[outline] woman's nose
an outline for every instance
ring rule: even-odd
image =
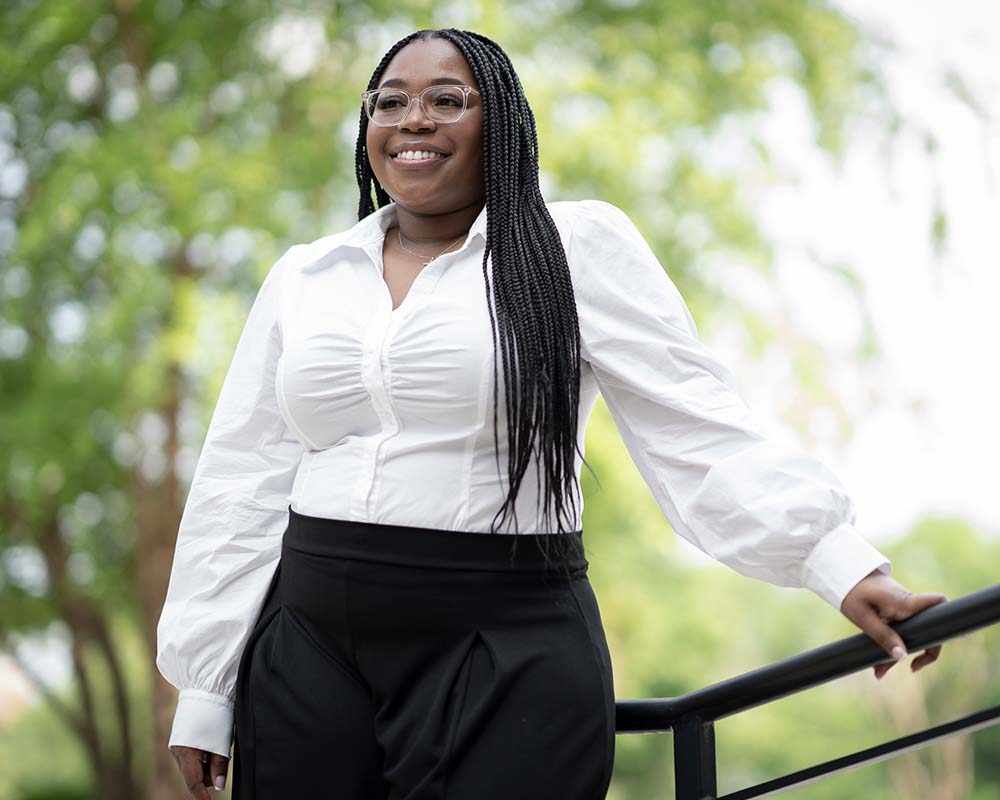
[[[401,129],[411,130],[414,127],[408,123],[415,109],[416,111],[416,123],[420,124],[421,128],[434,127],[434,122],[426,114],[420,98],[413,98],[402,119],[397,127]]]

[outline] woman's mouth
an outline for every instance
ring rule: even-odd
[[[449,155],[444,154],[431,151],[407,150],[391,156],[390,157],[394,164],[403,167],[420,167],[433,166],[447,159]]]

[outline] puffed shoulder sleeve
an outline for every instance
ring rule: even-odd
[[[232,739],[233,695],[239,659],[258,615],[279,558],[281,538],[287,522],[290,490],[305,447],[290,432],[279,412],[275,390],[275,372],[282,345],[279,310],[289,269],[299,245],[288,250],[271,268],[255,298],[226,375],[205,438],[180,521],[167,594],[157,628],[157,668],[180,692],[169,745],[183,745],[229,756]]]
[[[770,438],[741,395],[732,372],[701,342],[693,319],[681,295],[630,218],[620,208],[601,200],[578,202],[568,252],[581,332],[581,356],[592,367],[601,393],[634,462],[674,530],[711,557],[742,574],[781,586],[808,588],[839,610],[844,597],[861,579],[876,568],[889,575],[891,562],[855,530],[856,508],[840,481],[826,465],[793,444]]]

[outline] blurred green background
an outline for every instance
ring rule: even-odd
[[[176,694],[154,667],[155,632],[185,493],[220,385],[251,301],[269,267],[284,248],[354,224],[358,198],[353,169],[360,94],[383,51],[407,32],[424,27],[467,27],[497,39],[513,58],[537,118],[545,199],[601,198],[621,206],[634,219],[680,288],[705,338],[724,322],[746,331],[750,359],[778,340],[793,351],[799,402],[787,422],[804,433],[807,411],[830,399],[821,346],[734,299],[704,275],[706,258],[727,254],[767,275],[774,246],[758,225],[740,173],[707,158],[705,145],[718,130],[767,112],[767,89],[777,81],[799,87],[813,125],[812,147],[836,163],[862,121],[890,141],[907,128],[870,54],[890,47],[831,4],[814,0],[566,0],[442,3],[82,0],[7,1],[0,10],[0,503],[0,800],[186,797],[166,747]],[[678,695],[855,632],[850,623],[813,595],[756,583],[694,557],[678,542],[635,469],[601,401],[588,428],[587,452],[601,485],[583,470],[591,576],[611,642],[619,698]],[[717,726],[721,793],[1000,703],[1000,629],[946,644],[941,661],[915,677],[902,665],[878,682],[867,672],[723,721]],[[1000,798],[1000,728],[993,728],[791,792],[795,798]],[[894,576],[915,591],[942,591],[953,598],[997,581],[1000,542],[960,515],[929,515],[881,548],[894,560]],[[671,736],[619,736],[612,800],[673,797]],[[779,153],[748,124],[743,133],[764,176]],[[947,210],[938,208],[918,235],[940,246],[948,234]],[[858,362],[877,358],[879,340],[871,330],[849,357]]]

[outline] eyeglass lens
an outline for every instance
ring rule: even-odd
[[[428,89],[422,98],[424,110],[431,119],[437,122],[451,122],[460,118],[466,107],[466,93],[458,86],[440,86]],[[378,90],[369,95],[366,104],[366,110],[370,119],[378,125],[394,125],[402,121],[408,110],[408,96],[399,90]]]

